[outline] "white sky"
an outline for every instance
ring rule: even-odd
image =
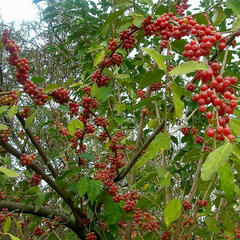
[[[15,21],[18,24],[22,22],[23,21],[30,21],[36,19],[37,15],[37,10],[36,5],[32,3],[32,0],[0,0],[0,15],[6,24],[7,23]],[[200,0],[192,0],[188,2],[193,5],[197,6]],[[157,0],[153,0],[154,3]],[[97,2],[97,0],[93,1]]]

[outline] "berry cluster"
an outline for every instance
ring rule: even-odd
[[[184,16],[184,11],[188,9],[189,7],[188,3],[187,5],[188,0],[181,0],[176,3],[174,5],[176,9],[177,14],[181,16]]]
[[[0,200],[3,200],[7,198],[7,194],[6,196],[3,191],[0,190]]]
[[[0,105],[6,105],[11,106],[17,104],[18,100],[18,95],[16,91],[11,91],[8,93],[9,94],[0,98]]]
[[[94,122],[96,126],[106,127],[110,124],[109,123],[105,118],[101,118],[97,117],[94,119]]]
[[[40,175],[36,174],[34,174],[30,179],[30,185],[33,186],[38,186],[42,178]]]
[[[36,158],[34,154],[30,154],[28,155],[24,153],[23,153],[20,158],[21,165],[23,166],[27,166],[31,164]]]
[[[40,226],[36,226],[34,229],[33,234],[37,236],[41,236],[42,235],[45,233],[44,228],[43,230]]]
[[[70,91],[62,87],[58,87],[55,91],[51,92],[53,93],[51,94],[56,102],[61,104],[68,103],[70,97],[69,95]]]
[[[13,40],[9,40],[9,35],[10,35],[9,31],[5,29],[3,35],[3,44],[5,48],[10,54],[8,58],[8,60],[9,64],[14,66],[17,68],[17,72],[15,75],[17,82],[18,82],[24,86],[24,91],[29,94],[29,96],[33,97],[34,102],[38,105],[41,106],[45,104],[47,99],[47,96],[41,88],[37,89],[35,83],[34,85],[31,81],[27,80],[29,77],[29,69],[30,69],[28,61],[24,58],[19,58],[18,54],[20,50],[19,46]]]
[[[119,54],[115,53],[114,52],[110,58],[108,55],[105,55],[104,60],[100,63],[98,64],[98,68],[100,69],[104,67],[104,66],[108,68],[110,68],[112,66],[120,66],[122,62],[122,58]]]
[[[129,29],[127,29],[120,33],[120,40],[122,43],[122,48],[127,49],[125,50],[132,49],[135,43],[135,38],[134,36]]]
[[[96,240],[97,238],[94,232],[89,232],[91,233],[86,234],[86,238],[84,239],[89,240]]]
[[[5,130],[0,130],[0,140],[3,142],[8,142],[9,140],[10,132],[10,128],[9,128]]]
[[[186,210],[190,210],[192,208],[192,204],[188,202],[186,202],[186,201],[182,203],[183,208]]]
[[[9,213],[9,210],[6,208],[2,208],[0,215],[0,223],[4,223],[8,217],[12,218],[13,217],[13,213]]]
[[[56,120],[55,124],[58,129],[59,134],[63,136],[68,136],[69,134],[69,133],[66,127],[61,123],[57,121]]]
[[[95,83],[96,81],[97,86],[100,87],[108,85],[108,84],[110,80],[108,76],[102,76],[101,72],[98,70],[96,70],[92,75],[92,79]]]
[[[207,205],[207,200],[200,201],[202,200],[199,199],[196,201],[197,205],[198,205],[202,207],[206,207]]]
[[[111,37],[108,43],[108,49],[112,51],[113,53],[116,49],[117,45],[117,40],[112,38]]]
[[[69,105],[69,114],[72,118],[75,114],[77,117],[79,110],[79,104],[74,102],[70,102]]]
[[[23,110],[19,112],[19,116],[22,118],[28,118],[30,115],[30,109],[28,108],[23,108]]]

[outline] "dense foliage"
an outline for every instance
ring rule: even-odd
[[[87,1],[83,0],[46,0],[40,9],[41,21],[27,26],[24,31],[35,34],[34,40],[29,41],[12,27],[3,29],[0,45],[1,54],[0,89],[0,231],[1,239],[84,239],[88,240],[105,239],[160,239],[164,240],[193,239],[240,239],[240,217],[239,188],[240,154],[239,63],[240,9],[239,0],[203,1],[193,14],[189,8],[194,1],[180,0],[164,0],[154,3],[150,0]],[[33,1],[39,5],[43,1]]]

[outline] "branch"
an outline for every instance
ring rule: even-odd
[[[43,180],[45,180],[58,194],[67,204],[71,209],[74,215],[76,221],[79,227],[83,227],[83,223],[81,217],[83,217],[84,214],[83,214],[82,210],[74,206],[74,204],[72,200],[68,195],[68,193],[57,185],[55,181],[50,178],[37,164],[33,163],[32,162],[29,166],[33,171],[42,176]],[[21,155],[21,153],[13,147],[8,143],[7,143],[0,141],[0,146],[1,146],[6,149],[9,153],[13,155],[17,158],[20,159]]]
[[[23,118],[22,119],[18,113],[17,115],[16,115],[22,126],[26,133],[30,139],[33,145],[34,145],[38,152],[41,157],[46,165],[53,176],[55,179],[58,175],[56,171],[51,164],[49,159],[41,145],[38,143],[34,137],[33,133],[31,132],[30,128],[25,129],[25,122]]]
[[[123,179],[129,172],[141,156],[142,153],[154,139],[158,133],[160,133],[163,129],[165,124],[165,120],[164,119],[161,123],[153,133],[145,142],[142,146],[134,155],[132,159],[126,168],[121,171],[115,178],[114,181],[116,182]],[[172,106],[169,112],[173,112],[174,108],[173,106]]]

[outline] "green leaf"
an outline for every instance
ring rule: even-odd
[[[102,62],[105,56],[105,51],[103,50],[101,51],[99,51],[96,55],[94,61],[94,68],[96,66],[101,62]]]
[[[98,45],[97,46],[93,46],[89,48],[88,47],[87,53],[90,53],[95,51],[104,49],[104,46]]]
[[[232,130],[236,135],[240,135],[240,119],[231,119],[230,122],[230,126]]]
[[[175,51],[180,54],[183,54],[181,53],[185,50],[185,46],[188,42],[186,40],[180,39],[182,40],[176,40],[171,43],[171,44],[173,51]]]
[[[240,159],[240,146],[235,144],[234,144],[232,149],[232,153],[238,158],[239,161]]]
[[[219,230],[220,232],[220,227],[216,219],[212,217],[206,217],[206,222],[208,229],[212,232],[216,234],[218,234]]]
[[[81,177],[79,181],[78,180],[77,185],[78,195],[81,197],[85,196],[84,195],[89,189],[91,182],[89,178],[85,177]]]
[[[21,240],[19,238],[9,233],[7,233],[3,235],[7,235],[11,237],[11,240]]]
[[[179,199],[171,199],[167,204],[164,210],[164,220],[167,226],[167,227],[173,222],[178,219],[181,213],[181,209],[182,207],[181,203]]]
[[[41,194],[41,192],[39,195],[39,192],[35,201],[35,212],[37,212],[40,208],[43,203],[44,203],[46,195],[45,197],[45,194]]]
[[[32,77],[32,79],[31,79],[34,84],[42,83],[46,80],[42,77]]]
[[[11,218],[9,217],[8,216],[3,225],[3,232],[6,233],[10,230],[11,224]]]
[[[220,179],[221,184],[221,188],[222,188],[226,195],[227,200],[229,201],[233,200],[234,196],[234,176],[232,168],[230,164],[228,163],[227,163],[221,167],[220,168],[218,171]]]
[[[195,21],[199,24],[203,24],[207,26],[208,25],[208,21],[206,17],[206,16],[203,15],[205,14],[200,13],[193,16],[193,17]]]
[[[117,203],[113,202],[110,198],[105,204],[105,209],[104,220],[105,224],[109,225],[117,222],[120,218],[123,212],[121,206]]]
[[[162,76],[163,78],[164,72],[162,70],[158,69],[153,69],[155,70],[149,71],[143,75],[143,76],[139,82],[139,88],[144,88],[152,84],[152,83],[161,82]]]
[[[75,133],[78,129],[83,130],[84,128],[84,124],[78,119],[74,119],[70,121],[68,125],[68,130],[70,134],[70,135],[74,135]]]
[[[116,11],[110,14],[107,18],[105,23],[104,24],[102,32],[102,35],[105,36],[111,23],[120,16],[122,16],[125,11],[128,8],[124,8],[118,11]]]
[[[177,117],[181,118],[183,113],[184,105],[183,101],[181,99],[182,96],[184,91],[183,91],[181,87],[174,82],[171,85],[171,90],[173,94],[174,106],[174,111]]]
[[[59,84],[58,84],[51,83],[47,85],[44,89],[45,92],[47,93],[52,91],[58,88],[59,86]]]
[[[19,175],[16,171],[9,169],[1,167],[0,168],[0,172],[4,173],[6,176],[11,177],[18,177]]]
[[[84,152],[86,153],[82,153],[78,155],[76,155],[80,158],[81,158],[94,162],[95,160],[94,155],[91,153]]]
[[[201,152],[197,149],[193,149],[191,150],[190,150],[184,154],[183,158],[183,162],[186,162],[187,163],[199,160],[201,156]]]
[[[214,8],[214,13],[212,19],[213,22],[215,26],[217,26],[226,18],[226,14],[225,14],[223,9],[221,8],[223,7],[219,7],[215,9]]]
[[[168,134],[164,133],[159,133],[155,138],[149,145],[146,150],[146,151],[139,160],[136,164],[135,168],[139,168],[146,164],[148,161],[156,157],[159,152],[169,149],[170,145],[170,138]]]
[[[18,112],[18,106],[17,105],[13,105],[8,111],[8,117],[11,119],[13,119],[14,115]]]
[[[156,63],[157,63],[161,70],[162,69],[166,74],[167,69],[166,64],[165,65],[164,60],[160,53],[154,49],[150,49],[143,47],[143,49],[142,47],[143,51],[152,57]]]
[[[215,172],[219,170],[219,168],[225,165],[227,159],[230,155],[232,151],[232,147],[231,143],[226,143],[215,150],[209,154],[207,158],[202,167],[201,172],[201,179],[204,181],[209,181],[212,177],[214,173]]]
[[[102,186],[102,182],[99,180],[92,180],[89,188],[87,192],[89,199],[92,205],[94,202],[94,201],[99,194],[101,193]]]
[[[115,106],[118,114],[120,114],[124,111],[126,110],[126,105],[125,104],[121,104],[117,103]]]
[[[141,27],[141,25],[143,21],[145,18],[145,16],[141,14],[134,13],[130,15],[132,17],[133,23],[135,26],[140,27]]]
[[[1,124],[0,125],[0,130],[7,130],[9,127],[7,125]]]
[[[101,100],[103,102],[107,101],[110,91],[110,88],[108,87],[104,87],[98,88],[96,85],[95,92],[95,93],[97,100]]]
[[[170,75],[173,76],[177,76],[181,75],[186,74],[200,70],[206,70],[208,69],[208,65],[207,64],[202,62],[198,63],[197,61],[189,61],[185,63],[180,64],[169,72]]]
[[[236,31],[240,29],[240,16],[237,16],[237,17],[234,22],[232,27],[232,31]]]
[[[33,123],[36,113],[35,111],[33,114],[32,114],[26,119],[25,126],[26,129],[30,127],[29,126]]]
[[[8,110],[8,106],[1,106],[0,109],[0,114],[2,114],[7,108]]]
[[[240,4],[240,0],[227,0],[227,2],[225,2],[225,5],[226,7],[231,9],[235,15],[239,16],[240,14],[240,6],[239,8]]]
[[[14,221],[18,231],[19,231],[20,234],[22,239],[24,239],[24,234],[23,236],[22,228],[20,224],[16,219],[17,218],[13,218]]]

